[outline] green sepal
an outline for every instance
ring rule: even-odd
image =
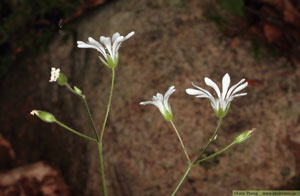
[[[68,79],[67,78],[61,71],[59,74],[58,80],[57,78],[57,83],[62,86],[65,86],[63,85],[67,84]]]
[[[227,114],[229,110],[230,106],[230,104],[228,104],[228,105],[225,110],[225,111],[221,109],[218,110],[218,111],[213,108],[214,112],[215,113],[217,117],[222,118],[224,118]]]
[[[50,123],[56,122],[56,120],[53,114],[49,113],[44,111],[36,110],[36,116],[45,122]]]
[[[102,63],[106,66],[110,68],[110,67],[104,59],[100,56],[98,56]]]
[[[163,117],[168,121],[171,121],[173,116],[172,113],[171,113],[166,109],[164,109],[164,113],[162,113]]]
[[[110,68],[115,68],[117,66],[119,58],[119,56],[117,53],[117,57],[115,61],[112,59],[110,55],[107,55],[107,61]]]

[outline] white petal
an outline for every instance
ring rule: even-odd
[[[100,41],[103,45],[107,37],[104,36],[100,36]]]
[[[154,100],[156,101],[153,101],[153,104],[159,109],[162,114],[165,114],[165,111],[162,101],[158,100]]]
[[[168,111],[171,112],[171,109],[170,111],[168,100],[171,94],[173,94],[176,90],[174,86],[171,86],[167,91],[164,96],[163,104]]]
[[[193,86],[201,91],[206,94],[211,98],[209,99],[214,99],[214,98],[209,91],[206,90],[196,85],[192,82],[192,84]]]
[[[154,101],[158,101],[163,102],[163,95],[159,93],[157,93],[155,97],[154,95],[152,99],[153,103]]]
[[[206,77],[205,76],[205,80],[204,78],[206,85],[207,85],[213,88],[216,92],[218,97],[221,98],[220,93],[220,91],[217,85],[215,84],[217,83],[215,83],[210,79]]]
[[[103,44],[101,44],[95,40],[91,37],[88,38],[89,43],[90,43],[94,45],[98,48],[98,50],[105,58],[106,60],[107,58],[107,57],[104,47],[101,45]]]
[[[205,94],[201,91],[189,88],[187,90],[186,88],[186,93],[190,95],[197,95],[202,94],[200,95]]]
[[[230,84],[230,77],[228,73],[226,73],[223,78],[222,81],[222,100],[224,100],[229,86]]]
[[[233,98],[242,96],[246,96],[248,94],[246,93],[238,93],[240,94],[236,94],[230,97],[232,97]]]
[[[130,32],[127,36],[125,36],[123,41],[124,41],[128,39],[134,35],[136,33],[134,31]]]
[[[244,79],[241,80],[236,84],[231,87],[228,91],[226,97],[227,100],[228,98],[231,94],[232,91],[239,85],[246,80]]]
[[[111,41],[109,37],[108,37],[104,39],[104,42],[102,42],[105,46],[105,47],[110,55],[110,56],[114,56],[112,54],[112,50]]]
[[[244,83],[239,86],[232,92],[231,96],[232,96],[236,93],[242,90],[247,87],[248,83],[249,82],[246,82]]]
[[[211,105],[214,109],[218,111],[219,109],[219,99],[215,99],[211,101]]]
[[[210,97],[209,97],[205,94],[201,94],[203,95],[197,95],[196,98],[206,98],[210,99]]]
[[[120,34],[117,32],[113,34],[112,39],[112,43],[114,43],[117,38],[120,37]]]
[[[77,41],[77,47],[80,48],[93,48],[97,49],[97,47],[91,44],[88,44],[82,41]]]
[[[122,42],[123,38],[123,36],[118,37],[115,41],[114,43],[113,41],[112,51],[113,57],[112,57],[115,61],[116,56],[117,58],[117,53],[120,46]]]
[[[102,53],[100,49],[95,45],[93,44],[89,44],[81,41],[77,41],[77,45],[78,43],[77,47],[80,48],[91,48],[95,49],[100,52]]]
[[[140,106],[141,105],[154,104],[153,101],[146,101],[144,102],[140,102]]]

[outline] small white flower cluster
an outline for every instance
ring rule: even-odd
[[[51,69],[51,74],[49,82],[56,82],[60,74],[60,69],[59,68],[57,69],[53,67]]]
[[[244,96],[248,93],[242,93],[236,94],[240,91],[246,88],[248,84],[243,78],[241,81],[229,88],[230,82],[230,77],[227,72],[222,79],[222,94],[219,88],[210,78],[205,77],[205,84],[211,87],[215,90],[218,97],[214,98],[210,92],[198,86],[193,83],[192,84],[196,89],[192,89],[190,88],[186,89],[186,93],[190,95],[196,95],[197,98],[206,98],[210,99],[212,108],[216,114],[219,118],[223,118],[227,113],[229,109],[230,104],[235,97]],[[160,93],[153,97],[152,101],[141,102],[140,105],[152,104],[156,106],[160,111],[166,120],[172,120],[172,113],[170,105],[168,101],[169,96],[175,91],[175,87],[172,85],[163,97]]]

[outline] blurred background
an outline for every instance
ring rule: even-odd
[[[155,107],[138,105],[142,101],[149,100],[158,92],[164,93],[172,84],[178,89],[170,98],[175,122],[191,157],[195,158],[211,136],[218,122],[208,100],[197,99],[184,93],[186,88],[190,88],[192,81],[205,88],[203,77],[210,77],[220,85],[224,74],[229,73],[234,84],[245,77],[250,85],[245,89],[248,95],[234,100],[223,124],[217,140],[209,148],[206,155],[216,152],[230,143],[240,132],[255,127],[257,132],[246,142],[235,146],[230,150],[204,164],[194,167],[178,192],[178,196],[232,195],[232,190],[300,190],[300,94],[299,90],[300,80],[300,2],[295,0],[145,0],[141,1],[131,0],[1,0],[0,5],[0,150],[0,196],[21,196],[90,196],[102,194],[97,146],[86,141],[56,125],[45,123],[29,114],[34,108],[51,112],[62,122],[90,136],[93,134],[81,100],[55,83],[49,83],[51,66],[59,68],[68,76],[69,84],[78,86],[85,94],[98,129],[103,123],[110,88],[111,76],[110,70],[99,61],[97,50],[77,48],[76,40],[87,41],[88,36],[98,40],[101,35],[110,36],[117,31],[123,36],[134,30],[136,34],[120,47],[120,62],[116,70],[116,80],[110,115],[104,137],[104,162],[109,195],[120,196],[148,196],[169,195],[187,168],[186,161],[176,136],[169,123],[164,120]]]

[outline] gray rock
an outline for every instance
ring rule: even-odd
[[[110,36],[117,31],[124,35],[133,30],[137,33],[122,45],[120,52],[120,62],[116,70],[116,81],[111,110],[104,136],[104,159],[109,195],[136,196],[167,195],[171,193],[187,167],[185,158],[172,127],[162,117],[154,106],[140,106],[139,102],[149,100],[158,92],[164,93],[170,85],[175,85],[177,90],[170,99],[174,115],[174,120],[191,157],[195,157],[211,136],[217,124],[217,119],[213,113],[208,100],[200,99],[187,95],[185,89],[191,87],[191,81],[206,88],[202,78],[207,76],[220,83],[224,74],[229,73],[234,84],[244,77],[257,83],[251,83],[247,89],[248,95],[234,100],[227,115],[217,140],[209,147],[209,152],[216,152],[229,143],[242,131],[255,127],[257,131],[247,142],[238,145],[206,164],[193,168],[188,178],[179,190],[178,195],[231,195],[232,190],[247,189],[272,189],[283,186],[298,175],[295,155],[287,144],[286,136],[290,136],[295,143],[300,143],[299,130],[299,89],[296,76],[292,73],[288,76],[283,75],[292,71],[286,60],[281,58],[275,60],[264,56],[261,62],[256,62],[252,57],[251,43],[243,37],[238,38],[242,41],[237,47],[229,47],[233,39],[224,37],[216,25],[205,17],[206,1],[133,1],[115,1],[101,7],[76,22],[77,40],[86,41],[89,36],[98,39],[100,35]],[[111,76],[110,70],[99,61],[97,50],[76,48],[76,44],[71,38],[64,42],[59,36],[49,47],[49,51],[34,58],[29,58],[13,69],[2,85],[1,108],[2,114],[0,118],[1,130],[11,141],[22,164],[43,160],[60,169],[67,182],[78,192],[82,192],[88,195],[99,195],[101,191],[100,173],[97,146],[82,139],[55,125],[43,123],[28,114],[33,109],[42,109],[53,113],[59,120],[88,135],[93,136],[82,102],[57,84],[48,83],[51,66],[59,67],[68,76],[70,83],[79,87],[86,96],[99,131],[103,121],[110,88]]]

